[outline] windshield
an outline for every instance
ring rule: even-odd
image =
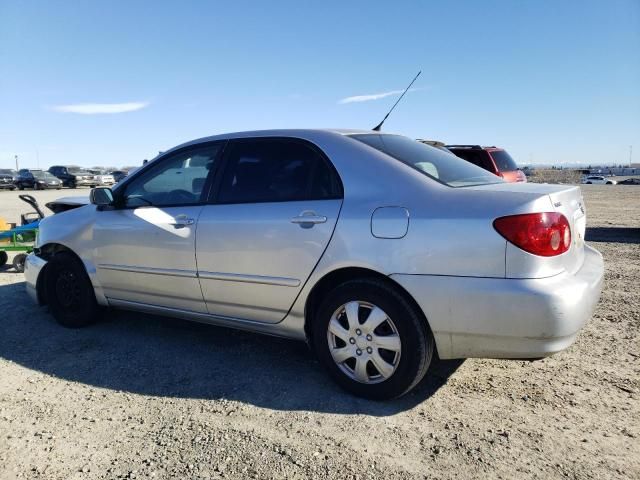
[[[497,167],[500,172],[510,171],[514,171],[518,169],[517,165],[513,159],[506,151],[502,150],[496,150],[490,152],[491,155]]]
[[[89,174],[91,173],[86,170],[84,170],[78,167],[68,167],[68,172],[72,174]]]
[[[498,183],[503,183],[502,179],[483,169],[453,155],[403,136],[386,134],[358,134],[351,137],[387,154],[396,159],[416,169],[431,178],[451,187],[460,187]]]

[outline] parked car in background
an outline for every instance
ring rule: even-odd
[[[14,176],[13,176],[9,174],[0,173],[0,189],[6,189],[13,190],[17,187],[16,186],[14,182]]]
[[[16,187],[20,190],[24,190],[25,188],[42,189],[47,189],[49,188],[62,189],[62,182],[56,177],[49,172],[38,169],[22,169],[18,171],[18,175],[15,181]]]
[[[12,169],[0,169],[0,174],[7,175],[11,176],[14,182],[16,180],[17,176],[18,175],[16,170]]]
[[[527,182],[526,176],[518,167],[516,163],[513,159],[504,149],[493,146],[489,147],[485,147],[477,145],[447,145],[446,148],[457,156],[494,174],[501,177],[508,182]]]
[[[433,147],[445,152],[448,153],[452,154],[452,152],[447,148],[445,143],[440,141],[421,139],[417,139],[417,141]]]
[[[306,340],[333,378],[347,390],[364,397],[382,399],[400,396],[413,388],[424,376],[436,351],[442,359],[473,357],[540,358],[568,348],[592,314],[600,294],[604,269],[601,254],[584,243],[586,221],[580,187],[528,183],[514,185],[466,161],[406,137],[370,131],[308,130],[299,129],[236,133],[195,140],[159,155],[112,189],[100,187],[91,191],[89,204],[42,219],[35,252],[27,257],[25,275],[27,290],[34,300],[46,304],[61,325],[80,328],[97,320],[100,305],[147,312]]]
[[[126,170],[114,170],[116,171],[111,171],[110,173],[113,177],[116,183],[121,181],[122,180],[127,177],[128,173]]]
[[[618,185],[640,185],[640,178],[627,178],[627,179],[617,182]]]
[[[589,175],[583,178],[581,183],[584,184],[607,184],[612,185],[617,183],[616,181],[611,179],[604,176]]]
[[[75,188],[79,186],[86,186],[93,187],[99,184],[95,175],[88,171],[77,166],[63,166],[59,165],[50,167],[48,171],[62,181],[63,186],[71,188]]]
[[[101,168],[92,168],[87,170],[94,175],[99,185],[104,186],[113,186],[116,182],[114,176],[106,170]]]

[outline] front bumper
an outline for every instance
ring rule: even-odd
[[[41,273],[47,263],[47,261],[37,256],[33,252],[26,257],[24,273],[27,292],[35,303],[42,304],[44,299],[39,295],[38,282]]]
[[[476,357],[491,358],[538,358],[550,355],[565,349],[573,343],[579,331],[592,315],[601,293],[604,271],[604,266],[601,254],[589,246],[585,246],[585,258],[582,267],[574,274],[560,274],[552,277],[537,279],[514,279],[393,274],[392,278],[406,289],[418,303],[427,318],[434,335],[439,355],[443,359]]]
[[[97,180],[81,179],[83,180],[77,179],[76,180],[76,181],[70,183],[75,183],[76,186],[96,186],[100,184]]]

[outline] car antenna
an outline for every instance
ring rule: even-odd
[[[421,71],[419,71],[405,90],[382,120],[377,126],[372,129],[374,131],[380,131],[381,128],[384,123],[396,106],[404,96],[410,88],[421,73]]]

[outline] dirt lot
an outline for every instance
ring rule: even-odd
[[[437,362],[417,391],[400,400],[381,404],[353,398],[334,386],[303,344],[214,327],[131,313],[112,313],[107,320],[86,330],[67,330],[57,326],[47,312],[32,305],[24,292],[23,276],[8,270],[0,272],[0,478],[311,478],[578,478],[640,478],[640,207],[640,187],[585,186],[584,193],[589,217],[587,239],[606,256],[606,287],[594,317],[571,348],[549,359],[534,362],[477,360]],[[14,217],[23,209],[15,193],[0,192],[0,216]],[[59,197],[61,192],[37,192],[41,200]]]

